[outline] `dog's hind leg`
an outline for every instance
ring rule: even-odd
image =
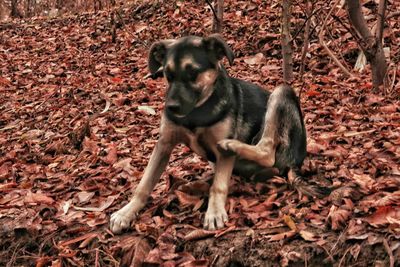
[[[261,144],[253,145],[249,145],[240,141],[233,139],[224,139],[219,142],[218,145],[221,150],[231,152],[242,158],[255,162],[260,165],[267,168],[273,167],[275,160],[275,146],[273,141],[269,140]]]
[[[218,143],[220,149],[224,151],[231,152],[242,158],[253,161],[262,166],[268,168],[273,167],[275,163],[275,157],[276,147],[279,145],[281,133],[278,133],[279,128],[280,112],[279,107],[282,103],[281,98],[280,87],[278,87],[270,96],[268,101],[263,130],[262,137],[256,145],[250,145],[234,139],[224,139]]]

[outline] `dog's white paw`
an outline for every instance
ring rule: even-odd
[[[127,205],[125,207],[117,211],[111,215],[110,222],[110,230],[115,234],[119,234],[124,230],[129,228],[131,224],[132,221],[136,218],[135,213],[126,210]]]
[[[219,229],[224,227],[226,222],[228,221],[228,216],[226,211],[223,207],[221,208],[211,208],[209,207],[205,215],[204,224],[204,229],[210,230],[214,230]]]

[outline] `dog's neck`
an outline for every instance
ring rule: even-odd
[[[164,112],[168,119],[175,123],[191,130],[200,127],[208,127],[220,121],[228,115],[231,110],[232,105],[234,105],[233,100],[225,96],[229,94],[229,90],[233,90],[232,84],[228,75],[225,68],[223,66],[219,68],[219,74],[217,79],[215,83],[213,92],[209,98],[201,105],[192,110],[189,114],[182,118],[178,118],[173,115],[166,110]]]

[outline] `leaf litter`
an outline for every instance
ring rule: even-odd
[[[263,265],[268,261],[274,266],[306,261],[310,266],[326,263],[340,262],[347,265],[397,264],[400,257],[400,206],[398,189],[400,184],[400,127],[399,72],[391,95],[372,91],[368,69],[353,79],[346,79],[321,51],[316,36],[312,36],[303,84],[295,84],[296,88],[305,87],[301,99],[308,135],[308,157],[303,168],[306,177],[334,188],[332,195],[324,199],[300,198],[280,176],[263,182],[245,181],[232,177],[227,208],[230,218],[225,229],[214,231],[202,230],[202,224],[212,171],[208,164],[184,147],[176,148],[166,172],[152,194],[148,204],[130,231],[115,237],[108,229],[109,215],[127,203],[145,168],[158,136],[159,117],[164,105],[165,87],[162,80],[143,79],[147,74],[147,52],[152,42],[185,34],[210,35],[211,13],[206,3],[144,1],[121,9],[125,27],[117,29],[117,43],[113,45],[109,31],[109,11],[52,19],[35,18],[30,22],[16,21],[14,27],[2,29],[0,71],[0,247],[0,265],[75,266],[137,266],[142,262],[168,266],[219,266],[236,263],[249,266]],[[256,1],[225,1],[224,36],[238,58],[229,71],[232,76],[260,84],[269,90],[282,82],[279,30],[280,12],[279,5]],[[358,47],[346,45],[349,41],[344,28],[336,24],[332,41],[349,65],[355,63]],[[386,45],[391,45],[391,57],[398,66],[398,41],[400,23],[393,18],[387,21],[389,30],[385,35]],[[301,34],[294,41],[294,70],[298,69],[302,41]],[[300,3],[293,11],[294,25],[301,25],[305,19]],[[389,10],[399,8],[399,4],[391,3]]]

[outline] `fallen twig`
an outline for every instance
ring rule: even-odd
[[[388,254],[390,262],[390,267],[394,267],[395,260],[394,259],[393,253],[386,239],[383,239],[383,244]]]

